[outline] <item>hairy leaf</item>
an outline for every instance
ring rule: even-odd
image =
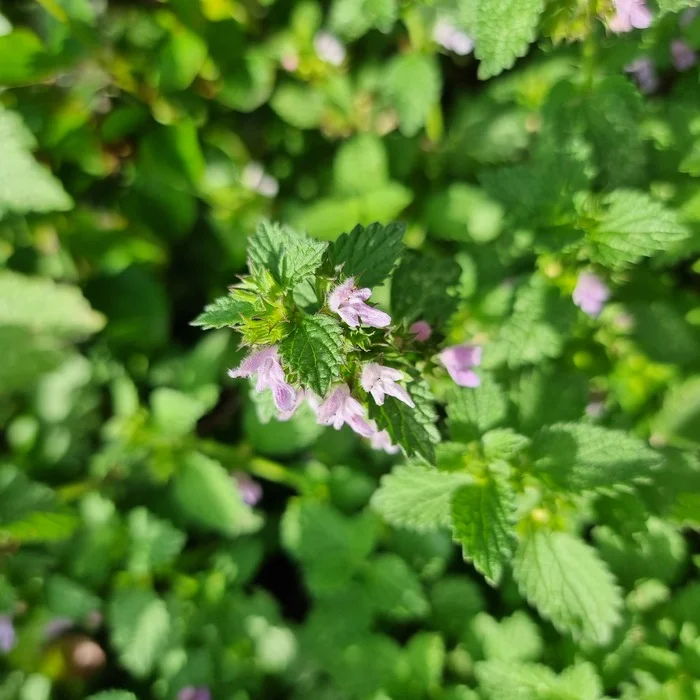
[[[481,383],[479,387],[473,388],[459,387],[455,386],[450,389],[447,395],[447,409],[448,423],[452,439],[463,442],[468,442],[479,437],[488,431],[503,424],[508,416],[508,403],[506,395],[501,387],[489,373],[481,373]]]
[[[230,295],[226,297],[220,297],[210,304],[206,306],[204,310],[190,325],[199,326],[205,330],[216,329],[233,326],[240,322],[242,316],[254,314],[255,310],[254,306],[248,302]]]

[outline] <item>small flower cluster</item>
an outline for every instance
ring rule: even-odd
[[[304,399],[315,412],[319,424],[339,429],[346,424],[360,436],[370,439],[372,447],[393,454],[399,450],[385,430],[380,430],[375,421],[368,418],[365,407],[353,394],[347,383],[339,383],[332,388],[327,397],[319,397],[309,390],[294,386],[287,381],[277,345],[270,345],[255,350],[248,355],[237,369],[228,371],[232,378],[256,378],[255,389],[260,392],[270,388],[279,420],[287,420],[294,414]],[[330,291],[326,307],[352,329],[364,326],[374,328],[385,328],[391,324],[391,316],[367,303],[371,295],[370,288],[358,288],[353,278],[348,278]],[[408,391],[401,383],[405,378],[401,370],[370,361],[362,364],[358,385],[381,407],[387,395],[392,397],[415,409],[415,403]],[[481,364],[481,347],[462,345],[445,348],[438,355],[439,361],[458,385],[466,387],[477,387],[481,381],[473,369]],[[432,327],[423,319],[411,325],[409,329],[415,342],[426,342],[432,335]]]

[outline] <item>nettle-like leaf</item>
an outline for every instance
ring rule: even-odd
[[[590,230],[587,237],[591,245],[590,257],[594,261],[613,268],[622,268],[670,248],[690,235],[688,229],[679,222],[676,213],[653,199],[646,193],[630,190],[617,190],[603,199],[605,209],[594,228]]]
[[[420,455],[433,464],[435,460],[435,446],[440,440],[440,435],[436,426],[437,416],[434,405],[434,400],[426,383],[422,381],[415,381],[408,385],[408,390],[415,404],[414,409],[393,397],[387,396],[382,407],[370,402],[369,411],[370,417],[376,420],[380,430],[386,430],[394,444],[399,445],[408,456]]]
[[[587,424],[563,423],[546,427],[534,436],[532,448],[532,455],[535,471],[558,488],[575,492],[620,486],[630,486],[640,479],[649,478],[661,463],[662,456],[647,446],[639,439],[625,432]]]
[[[490,0],[492,1],[475,3],[474,22],[475,55],[481,61],[478,72],[479,78],[486,79],[494,76],[511,67],[517,58],[525,55],[530,44],[535,39],[540,16],[544,8],[544,0]]]
[[[614,629],[620,621],[621,595],[613,577],[594,549],[569,533],[544,530],[534,530],[527,532],[520,542],[514,558],[514,575],[520,590],[530,603],[562,633],[569,633],[578,641],[604,645],[610,640]]]
[[[464,558],[474,564],[475,568],[483,574],[489,583],[495,585],[499,583],[506,565],[511,559],[515,544],[514,521],[515,496],[508,482],[493,476],[459,488],[452,497],[452,524],[453,536],[462,546]]]
[[[423,531],[450,526],[452,521],[452,497],[454,492],[461,487],[472,483],[474,478],[463,472],[442,472],[421,462],[411,462],[405,465],[395,467],[393,471],[382,478],[378,489],[372,497],[371,504],[391,525]]]
[[[256,310],[255,305],[250,302],[232,295],[219,298],[205,307],[204,311],[190,324],[194,326],[201,326],[204,330],[219,329],[226,327],[232,327],[241,322],[242,317],[248,316],[254,314]]]
[[[404,224],[394,222],[385,226],[379,223],[373,223],[366,227],[358,225],[349,234],[343,233],[332,246],[332,258],[334,265],[342,265],[343,274],[349,277],[354,277],[358,286],[374,287],[384,281],[400,257],[403,249]]]
[[[277,282],[285,289],[291,289],[315,272],[321,264],[327,243],[315,240],[277,223],[264,221],[260,223],[254,235],[250,237],[248,244],[248,254],[251,264],[269,270]]]
[[[501,425],[506,421],[508,414],[508,402],[506,394],[490,373],[481,373],[481,383],[479,387],[473,388],[452,387],[447,394],[447,409],[448,422],[451,438],[457,441],[468,442]]]
[[[320,397],[325,396],[331,384],[340,380],[340,373],[344,360],[343,351],[343,336],[341,326],[335,319],[322,314],[303,317],[301,322],[280,345],[279,351],[289,370],[302,384],[309,387]]]

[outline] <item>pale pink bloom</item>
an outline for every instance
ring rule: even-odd
[[[365,416],[365,409],[351,394],[348,386],[343,383],[335,387],[327,399],[318,407],[317,418],[319,424],[332,426],[338,431],[346,422],[354,432],[364,437],[372,437],[375,431]]]
[[[480,384],[480,377],[473,371],[473,367],[481,365],[481,347],[470,345],[459,345],[446,348],[440,352],[439,359],[446,368],[450,376],[458,385],[466,387],[478,387]]]
[[[241,176],[242,184],[248,189],[269,198],[274,198],[277,194],[279,190],[279,183],[274,177],[266,173],[260,163],[256,162],[251,162],[245,166]]]
[[[649,27],[652,21],[652,14],[645,4],[645,0],[613,0],[613,4],[615,8],[616,12],[615,16],[609,21],[608,25],[611,30],[616,33],[623,33],[631,31],[634,29],[644,29]]]
[[[685,71],[693,67],[697,62],[697,57],[695,53],[683,40],[676,39],[671,42],[671,53],[674,66],[678,71]]]
[[[393,368],[382,366],[376,363],[367,363],[363,366],[360,383],[363,389],[371,394],[377,405],[384,405],[385,395],[393,396],[412,408],[416,407],[407,390],[401,386],[396,382],[404,379],[402,372]]]
[[[177,696],[177,700],[211,700],[211,692],[207,686],[201,686],[197,687],[193,686],[186,686],[180,690]]]
[[[473,50],[474,46],[473,40],[468,34],[461,30],[446,19],[443,18],[438,20],[433,29],[433,39],[444,48],[458,55],[463,56],[468,54]]]
[[[299,59],[297,55],[293,53],[287,53],[282,56],[281,60],[281,64],[284,69],[289,72],[294,72],[298,68],[299,64]]]
[[[416,340],[420,342],[425,342],[432,336],[432,328],[430,324],[422,319],[410,325],[409,331],[414,334]]]
[[[592,317],[597,317],[600,313],[605,303],[608,299],[610,295],[609,289],[601,279],[593,273],[589,272],[582,272],[578,278],[576,286],[572,296],[573,301],[583,312]]]
[[[243,501],[250,506],[255,506],[261,499],[263,494],[263,490],[261,485],[247,474],[243,472],[234,472],[233,474]]]
[[[354,278],[350,278],[336,287],[330,294],[328,300],[329,308],[340,316],[343,321],[352,327],[364,325],[380,328],[387,326],[391,323],[391,316],[365,303],[371,295],[371,290],[367,288],[356,288]]]
[[[632,75],[639,87],[640,91],[644,94],[650,94],[656,91],[659,86],[659,79],[654,62],[649,57],[641,57],[626,66],[624,70]]]
[[[304,389],[296,388],[296,398],[294,404],[290,410],[277,410],[276,419],[281,422],[286,422],[292,418],[303,401],[305,397],[308,398],[307,393]]]
[[[257,351],[250,353],[236,370],[229,370],[228,375],[233,378],[243,377],[248,378],[255,374],[257,375],[255,390],[261,392],[269,388],[272,392],[275,405],[278,410],[283,413],[293,412],[298,405],[298,390],[286,382],[284,372],[280,362],[277,346],[269,346]]]
[[[377,431],[377,429],[374,434],[371,436],[370,441],[372,448],[376,450],[381,450],[389,454],[397,454],[400,450],[399,446],[392,444],[390,436],[386,430]]]
[[[593,418],[598,418],[602,416],[604,412],[605,408],[604,401],[599,400],[589,402],[585,409],[585,413],[589,416]]]
[[[342,42],[333,34],[327,31],[321,30],[315,36],[313,42],[316,53],[323,61],[335,66],[342,64],[346,56],[346,49]]]

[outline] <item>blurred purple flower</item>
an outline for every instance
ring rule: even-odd
[[[671,44],[671,54],[674,67],[679,71],[685,71],[694,66],[697,62],[697,56],[690,46],[683,41],[678,39],[674,39]]]
[[[659,81],[655,66],[652,60],[647,57],[643,57],[637,59],[625,67],[625,71],[632,75],[639,87],[640,91],[644,94],[650,94],[656,91],[659,86]]]
[[[572,297],[574,302],[583,312],[592,317],[597,317],[601,311],[610,294],[608,287],[598,276],[590,272],[582,272],[579,276]]]
[[[247,474],[243,472],[234,472],[233,475],[236,480],[242,498],[245,503],[250,506],[255,506],[261,499],[263,494],[263,490],[261,485]]]
[[[365,303],[371,295],[371,290],[367,288],[356,288],[354,278],[350,278],[336,287],[330,294],[328,300],[329,308],[340,316],[345,323],[351,327],[356,327],[362,324],[378,328],[388,326],[391,322],[391,317],[386,313],[372,307]]]
[[[652,15],[646,5],[645,0],[613,0],[613,4],[617,13],[608,23],[609,28],[616,33],[623,33],[631,31],[634,29],[644,29],[650,26],[652,19]]]
[[[466,33],[444,18],[440,18],[436,23],[433,30],[433,39],[444,48],[458,55],[463,56],[468,54],[474,49],[474,43],[472,38]]]
[[[372,437],[375,431],[366,419],[364,408],[356,399],[352,397],[348,386],[343,383],[335,387],[328,398],[318,407],[317,414],[318,423],[322,425],[331,425],[338,431],[346,422],[352,430],[363,437]]]
[[[177,700],[211,700],[211,694],[209,688],[205,686],[201,686],[197,687],[193,686],[186,686],[180,690],[177,696]]]
[[[409,331],[414,334],[416,340],[420,342],[425,342],[432,336],[432,326],[426,321],[420,320],[410,325]]]
[[[439,359],[446,368],[451,378],[460,386],[473,388],[479,386],[481,382],[479,376],[473,371],[473,367],[481,365],[481,347],[470,345],[460,345],[446,348],[440,352]]]
[[[6,615],[0,615],[0,652],[5,653],[9,653],[14,648],[16,641],[16,634],[11,617]]]
[[[233,378],[250,377],[257,373],[256,391],[261,392],[268,388],[272,390],[275,406],[280,412],[287,413],[293,412],[299,404],[299,391],[287,383],[280,361],[277,346],[270,346],[251,353],[247,356],[236,370],[229,370],[228,375]]]
[[[390,436],[386,430],[376,430],[376,424],[374,424],[375,431],[370,439],[372,448],[376,450],[381,450],[389,454],[397,454],[400,450],[399,446],[392,444]]]
[[[333,34],[325,30],[321,30],[315,36],[313,42],[316,53],[323,61],[335,66],[342,64],[346,56],[346,49],[342,42]]]
[[[65,617],[55,617],[45,624],[43,631],[44,637],[46,641],[51,641],[62,635],[74,627],[74,622],[72,619]]]
[[[402,372],[393,368],[383,366],[376,363],[367,363],[363,366],[360,383],[363,389],[371,394],[375,401],[380,406],[384,404],[385,395],[393,396],[407,405],[412,408],[416,407],[414,403],[406,389],[396,382],[404,379]]]

